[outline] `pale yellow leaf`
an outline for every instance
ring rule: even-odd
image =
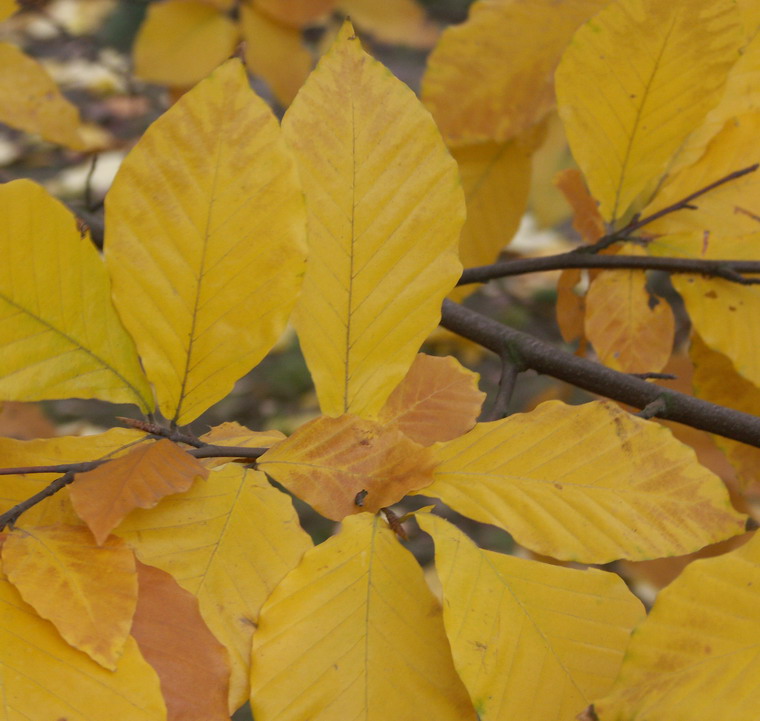
[[[327,16],[337,4],[337,0],[253,0],[253,5],[260,10],[279,22],[292,27],[298,27],[313,24]]]
[[[698,463],[693,450],[675,440],[665,427],[634,417],[608,401],[597,401],[574,407],[550,400],[531,412],[490,423],[479,423],[469,434],[435,448],[439,463],[435,472],[435,482],[424,490],[425,495],[437,496],[461,514],[505,528],[521,544],[534,551],[554,558],[602,564],[621,557],[636,560],[687,553],[708,544],[743,532],[745,517],[733,510],[721,480]]]
[[[608,4],[609,0],[518,0],[511,2],[500,0],[480,0],[471,7],[469,18],[465,23],[447,29],[431,55],[422,85],[422,97],[434,116],[445,138],[453,145],[488,141],[502,143],[520,134],[540,120],[554,105],[552,75],[564,49],[578,26]]]
[[[265,453],[257,462],[257,466],[321,514],[333,520],[340,520],[348,515],[365,511],[374,512],[398,502],[411,490],[418,490],[432,483],[433,457],[431,451],[414,442],[395,426],[386,427],[377,422],[350,415],[334,418],[322,416],[302,426],[294,434]]]
[[[475,716],[465,691],[454,670],[438,604],[426,586],[421,568],[380,517],[363,514],[346,518],[339,534],[306,553],[300,565],[282,581],[264,606],[258,630],[254,636],[251,702],[256,721],[326,721],[356,719],[367,721],[421,721],[474,721]]]
[[[309,74],[313,63],[312,55],[303,44],[300,30],[288,27],[272,20],[254,7],[244,4],[240,7],[241,17],[241,28],[245,41],[244,57],[247,66],[252,73],[260,76],[266,81],[280,104],[286,106],[290,104]]]
[[[556,86],[559,108],[574,157],[584,173],[592,195],[599,201],[601,215],[610,223],[622,218],[634,200],[645,191],[650,191],[687,135],[701,123],[709,110],[719,102],[726,74],[738,55],[741,39],[740,21],[732,0],[622,0],[612,3],[577,32],[556,71]],[[635,52],[630,44],[631,38],[636,38]]]
[[[0,186],[0,251],[3,261],[0,265],[0,341],[3,351],[0,355],[0,397],[10,400],[35,400],[65,398],[72,396],[138,404],[145,412],[153,409],[152,394],[139,362],[133,343],[119,320],[110,298],[110,284],[100,256],[87,235],[80,234],[73,214],[41,187],[27,180],[18,180]]]
[[[229,721],[228,694],[230,668],[226,649],[210,632],[199,611],[197,599],[179,586],[172,576],[160,569],[137,562],[139,593],[132,631],[142,653],[159,675],[163,694],[167,707],[167,721]]]
[[[126,454],[87,472],[77,474],[75,481],[70,487],[70,498],[79,517],[86,522],[98,544],[102,545],[110,533],[128,513],[137,508],[153,508],[164,496],[188,490],[196,479],[208,477],[209,470],[167,438],[154,443],[137,446]]]
[[[16,0],[0,0],[0,23],[6,19],[16,12],[19,8]]]
[[[478,387],[479,375],[465,368],[454,357],[440,357],[418,354],[407,375],[391,394],[379,415],[379,421],[384,425],[395,424],[406,436],[426,447],[438,441],[448,441],[468,431],[474,426],[486,396]]]
[[[103,721],[108,718],[123,721],[166,721],[166,712],[157,675],[140,654],[134,639],[128,638],[114,672],[108,671],[63,641],[51,623],[40,618],[5,578],[0,575],[0,697],[3,701],[3,721],[47,719],[73,721]]]
[[[474,267],[493,263],[511,240],[518,228],[526,207],[530,187],[531,155],[535,145],[526,139],[518,139],[504,143],[483,143],[452,148],[452,153],[458,164],[466,199],[467,217],[461,233],[459,247],[460,259],[464,267]],[[476,290],[479,284],[468,284],[454,289],[450,295],[452,299],[459,301]]]
[[[45,69],[36,61],[26,55],[13,45],[0,42],[0,122],[25,131],[38,134],[46,140],[79,150],[86,146],[80,135],[80,122],[78,109],[64,97]]]
[[[633,626],[645,617],[644,608],[618,575],[593,569],[582,571],[531,561],[480,549],[456,527],[432,514],[419,514],[417,523],[434,538],[436,570],[443,587],[445,625],[456,667],[482,720],[527,719],[534,721],[569,720],[590,701],[608,691],[617,675]]]
[[[115,670],[129,634],[136,605],[138,588],[134,554],[121,539],[112,536],[101,546],[97,545],[86,527],[58,526],[17,528],[9,534],[2,547],[3,569],[11,582],[41,617],[50,620],[66,641],[109,670]]]
[[[282,333],[300,286],[305,255],[303,198],[294,166],[269,107],[251,91],[240,61],[229,61],[183,97],[148,130],[122,164],[106,200],[106,260],[113,279],[115,297],[126,326],[131,330],[157,395],[161,412],[181,425],[189,422],[230,391],[236,381],[262,359]]]
[[[380,3],[375,0],[339,0],[339,6],[357,27],[373,36],[382,43],[428,48],[434,45],[439,35],[439,28],[428,20],[424,10],[417,0],[384,0]]]
[[[595,704],[600,721],[646,721],[657,719],[672,721],[715,721],[719,719],[747,720],[756,718],[760,695],[757,679],[760,674],[760,605],[757,598],[760,585],[760,536],[756,535],[740,548],[722,556],[693,562],[666,588],[661,591],[650,614],[635,632],[616,683],[609,695]]]
[[[214,635],[227,647],[232,667],[229,704],[230,710],[238,708],[248,696],[251,640],[262,605],[285,574],[297,565],[303,553],[311,544],[308,536],[301,528],[289,497],[270,486],[263,473],[248,471],[234,463],[209,473],[208,480],[197,483],[187,492],[166,497],[155,508],[148,510],[137,509],[120,525],[119,532],[135,549],[140,560],[172,574],[182,586],[198,598],[202,616]]]
[[[458,234],[464,219],[464,202],[455,164],[446,151],[434,123],[410,89],[364,52],[347,21],[330,51],[322,59],[284,118],[283,130],[297,157],[309,209],[310,256],[294,323],[325,414],[338,415],[348,412],[368,416],[375,415],[409,368],[423,340],[438,323],[442,298],[452,289],[462,270],[457,257]]]
[[[147,15],[136,38],[133,53],[136,76],[151,82],[182,87],[193,85],[208,75],[233,52],[238,36],[237,28],[233,22],[211,4],[200,0],[166,0],[150,4]]]

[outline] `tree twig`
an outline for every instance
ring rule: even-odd
[[[515,362],[510,353],[505,351],[501,355],[501,373],[497,395],[491,407],[488,412],[484,414],[483,421],[492,421],[504,418],[507,414],[508,407],[514,390],[516,380],[519,373],[525,370],[523,364]]]
[[[70,483],[75,479],[75,475],[74,471],[69,471],[53,481],[47,486],[36,494],[16,505],[12,508],[0,515],[0,532],[8,526],[12,527],[18,518],[26,511],[43,500],[53,495]]]

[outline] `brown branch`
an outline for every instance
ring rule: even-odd
[[[442,309],[442,326],[500,355],[509,346],[527,367],[556,378],[593,393],[642,409],[661,397],[665,409],[658,413],[659,418],[675,421],[760,448],[760,417],[734,410],[655,385],[631,375],[613,370],[594,362],[561,350],[530,335],[509,327],[449,300],[445,300]]]
[[[75,479],[75,472],[69,471],[62,476],[56,479],[39,492],[0,515],[0,531],[4,530],[8,525],[12,527],[20,515],[31,508],[38,503],[56,493]]]

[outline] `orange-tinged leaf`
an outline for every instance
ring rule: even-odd
[[[163,2],[152,3],[135,41],[133,53],[136,76],[151,82],[182,87],[194,85],[230,56],[237,41],[237,29],[234,23],[211,4],[198,0],[167,0]]]
[[[460,259],[464,267],[473,267],[492,263],[511,240],[518,228],[525,211],[530,187],[531,154],[536,143],[527,138],[501,143],[483,143],[452,148],[452,154],[457,161],[467,204],[467,218],[462,230],[459,246]],[[455,288],[449,296],[455,300],[460,300],[479,288],[478,283]]]
[[[0,398],[11,400],[35,400],[65,398],[72,396],[138,404],[145,412],[153,409],[152,393],[139,363],[133,342],[124,329],[110,299],[110,284],[100,256],[88,237],[81,235],[71,212],[41,187],[26,179],[0,185],[0,254],[4,258],[0,268],[0,333]]]
[[[665,4],[657,0],[622,0],[610,4],[577,32],[556,71],[556,88],[559,107],[574,157],[584,173],[592,195],[599,201],[601,215],[608,221],[618,221],[642,192],[651,191],[687,135],[701,123],[710,109],[718,103],[726,75],[736,58],[741,42],[740,20],[732,0],[673,0]],[[632,37],[638,38],[634,62],[629,42]]]
[[[149,378],[154,384],[163,415],[185,425],[230,391],[234,383],[262,359],[283,331],[301,283],[305,254],[303,197],[294,165],[269,107],[251,91],[240,61],[229,61],[183,97],[147,130],[120,168],[106,200],[106,260],[113,279],[114,295],[125,323],[134,336]]]
[[[667,587],[661,591],[650,614],[635,632],[615,686],[595,707],[601,721],[665,719],[669,721],[713,721],[717,719],[755,719],[760,698],[760,688],[756,682],[760,669],[760,605],[757,598],[760,585],[760,536],[756,534],[745,546],[722,556],[693,562]]]
[[[109,670],[115,670],[129,634],[137,601],[137,579],[134,554],[121,539],[111,537],[102,547],[95,544],[89,531],[85,527],[59,526],[16,528],[7,538],[2,547],[3,570],[27,603],[33,607],[41,617],[50,620],[66,641]]]
[[[631,593],[618,575],[593,569],[581,571],[518,558],[480,549],[452,524],[432,514],[418,514],[418,524],[434,538],[436,570],[442,584],[444,599],[444,620],[457,670],[481,719],[528,719],[535,721],[555,721],[560,718],[572,719],[578,710],[609,690],[618,672],[633,626],[646,616],[640,601]]]
[[[230,669],[226,649],[211,633],[200,614],[197,599],[178,585],[171,575],[159,569],[137,562],[139,593],[132,631],[143,655],[160,676],[162,692],[167,706],[167,721],[229,721],[228,688]]]
[[[621,557],[636,560],[688,553],[710,543],[743,533],[745,517],[733,510],[721,480],[698,463],[693,450],[673,439],[669,430],[659,424],[634,417],[606,400],[570,407],[558,401],[548,401],[530,413],[515,415],[500,421],[479,424],[467,435],[436,447],[435,482],[424,491],[425,495],[437,496],[461,514],[505,528],[521,544],[534,551],[554,558],[602,564]]]
[[[114,672],[105,669],[65,642],[50,622],[40,618],[5,578],[0,575],[0,697],[3,701],[3,720],[30,719],[65,719],[69,721],[100,721],[104,719],[117,719],[121,721],[165,721],[166,713],[157,675],[140,654],[134,639],[127,638],[123,653]]]
[[[573,208],[573,227],[585,242],[592,243],[597,241],[606,233],[606,227],[603,219],[599,212],[598,205],[588,192],[581,173],[575,168],[568,168],[558,173],[554,179],[554,184],[560,189],[568,203]]]
[[[437,441],[449,441],[468,431],[474,426],[486,396],[478,387],[479,375],[465,368],[454,357],[440,357],[418,354],[407,375],[389,397],[379,416],[379,422],[384,425],[396,424],[403,433],[414,441],[427,447]]]
[[[320,417],[302,426],[289,438],[266,452],[257,462],[258,467],[327,518],[339,521],[349,514],[378,511],[399,501],[410,491],[423,488],[432,482],[433,457],[431,451],[408,438],[401,430],[355,416],[346,415],[336,418]]]
[[[422,96],[448,142],[458,144],[490,141],[500,143],[519,135],[544,117],[554,104],[552,75],[563,51],[576,29],[587,19],[607,4],[609,0],[521,0],[510,2],[500,0],[481,0],[471,7],[469,18],[465,23],[447,29],[431,55],[422,85]]]
[[[335,719],[362,719],[366,721],[433,719],[440,721],[474,721],[475,716],[464,689],[453,668],[448,641],[444,634],[440,607],[426,585],[421,568],[380,517],[366,514],[346,518],[339,534],[306,553],[300,565],[282,581],[262,609],[260,625],[254,636],[251,703],[256,721],[331,721]]]
[[[284,24],[296,27],[312,24],[328,15],[336,6],[338,0],[253,0],[254,6],[276,20]]]
[[[566,269],[561,272],[557,284],[557,294],[556,313],[557,321],[563,340],[568,343],[584,337],[585,295],[578,294],[575,290],[581,280],[582,274],[581,269]]]
[[[285,434],[278,430],[260,431],[253,431],[235,422],[226,422],[214,427],[207,433],[200,436],[200,440],[212,445],[239,446],[254,448],[268,448],[285,439]],[[201,463],[208,468],[214,468],[228,463],[230,458],[210,458],[202,459]]]
[[[31,133],[37,133],[46,140],[79,150],[86,147],[80,134],[80,120],[77,108],[64,97],[45,69],[36,61],[26,55],[13,45],[0,42],[0,122]]]
[[[670,305],[662,299],[651,296],[646,287],[647,280],[645,271],[629,270],[601,271],[594,279],[585,297],[585,335],[593,345],[602,363],[617,370],[629,373],[660,372],[666,365],[673,349],[675,326],[674,316]]]
[[[439,29],[427,19],[425,12],[417,0],[383,0],[382,4],[374,0],[339,0],[340,7],[361,30],[373,35],[379,42],[425,48],[432,47],[439,35]]]
[[[348,21],[284,117],[283,130],[296,155],[309,211],[310,252],[303,291],[293,319],[304,354],[312,374],[323,413],[336,416],[348,412],[369,417],[377,413],[411,365],[422,342],[439,321],[441,301],[455,284],[462,270],[457,257],[458,234],[464,219],[464,202],[454,160],[448,155],[433,121],[410,89],[364,52]]]
[[[236,464],[230,464],[211,472],[205,482],[196,484],[186,493],[167,496],[155,508],[148,510],[136,509],[122,524],[118,532],[136,549],[141,561],[171,573],[183,587],[198,598],[201,614],[214,635],[227,647],[232,668],[229,703],[230,711],[239,708],[248,697],[251,642],[261,606],[287,572],[297,565],[305,550],[311,546],[310,538],[301,528],[289,497],[269,484],[263,473],[248,471]]]
[[[208,477],[209,470],[196,459],[185,452],[169,439],[162,439],[154,443],[137,446],[127,454],[87,472],[78,474],[70,489],[70,497],[77,513],[87,524],[99,545],[103,544],[113,529],[117,527],[126,515],[136,508],[153,508],[163,497],[188,490],[196,479]]]
[[[251,72],[264,78],[280,104],[284,106],[289,105],[308,76],[313,64],[312,55],[303,44],[300,30],[285,26],[272,20],[254,7],[244,4],[240,7],[241,17],[241,29],[245,41],[244,56],[246,64]]]

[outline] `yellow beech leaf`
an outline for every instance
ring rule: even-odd
[[[446,29],[430,57],[422,85],[422,96],[447,141],[454,145],[488,141],[502,143],[520,134],[540,120],[554,105],[552,75],[563,51],[577,28],[586,20],[608,4],[608,0],[530,0],[481,0],[472,5],[467,22]]]
[[[449,441],[468,431],[474,426],[486,396],[478,387],[479,375],[465,368],[454,357],[440,357],[418,354],[406,377],[391,394],[379,415],[379,422],[384,425],[396,424],[403,433],[417,443],[427,446],[439,441]]]
[[[188,490],[196,479],[207,477],[209,472],[207,468],[168,439],[162,439],[154,443],[137,446],[124,456],[104,464],[88,472],[77,474],[75,481],[70,487],[70,497],[77,513],[87,524],[99,545],[103,544],[113,529],[135,508],[153,508],[164,496]]]
[[[614,223],[624,215],[633,201],[659,180],[676,150],[719,100],[727,72],[736,59],[741,40],[739,18],[732,0],[673,0],[664,4],[658,0],[622,0],[610,4],[576,33],[556,71],[557,100],[573,155],[584,173],[592,195],[599,201],[601,216]],[[638,38],[634,54],[629,43],[632,37]]]
[[[374,512],[398,502],[411,490],[418,490],[432,483],[433,457],[431,451],[414,442],[396,427],[386,427],[376,422],[345,414],[339,418],[320,417],[302,426],[289,438],[266,452],[257,462],[257,466],[324,516],[333,520],[341,520],[348,515],[365,511]]]
[[[28,180],[18,180],[0,186],[0,254],[3,258],[0,269],[0,343],[4,351],[0,355],[0,397],[10,400],[35,400],[65,398],[73,396],[137,404],[146,412],[153,408],[151,392],[140,365],[133,342],[124,329],[111,302],[108,276],[97,251],[88,236],[79,234],[73,214],[41,187]]]
[[[445,625],[457,671],[467,688],[480,720],[525,719],[544,721],[573,718],[575,713],[609,690],[619,670],[633,626],[646,616],[641,603],[627,588],[620,576],[594,569],[579,570],[550,565],[480,549],[468,537],[447,521],[430,514],[417,514],[418,524],[434,538],[436,571],[443,587]]]
[[[538,553],[560,559],[602,564],[618,558],[638,560],[686,553],[738,534],[744,530],[745,517],[732,509],[724,486],[719,478],[699,464],[692,449],[676,441],[666,427],[634,417],[608,401],[598,401],[572,407],[558,401],[548,401],[529,413],[515,415],[500,421],[479,424],[467,435],[436,447],[435,482],[424,490],[425,495],[436,496],[463,515],[506,529],[521,544]]]
[[[690,356],[694,364],[693,382],[695,395],[705,400],[755,415],[760,415],[760,390],[738,374],[728,358],[719,352],[711,350],[698,335],[694,334],[691,341]],[[730,461],[739,479],[745,486],[760,480],[760,449],[719,436],[713,436],[716,443],[724,452]]]
[[[462,270],[457,257],[458,234],[464,219],[464,202],[455,163],[446,151],[433,121],[410,89],[364,52],[347,21],[330,51],[323,58],[284,117],[283,130],[297,157],[309,212],[310,256],[294,323],[317,390],[322,413],[335,416],[348,412],[366,416],[376,414],[409,368],[423,340],[438,323],[442,298],[453,288]]]
[[[200,436],[200,440],[213,445],[239,446],[255,448],[268,448],[285,439],[285,434],[278,430],[260,431],[253,431],[235,422],[226,422],[214,427],[207,433]],[[214,468],[228,463],[230,458],[210,458],[202,459],[201,463],[208,468]]]
[[[0,0],[0,22],[6,19],[16,12],[19,8],[16,0]]]
[[[573,166],[572,158],[567,143],[563,126],[556,111],[551,111],[542,124],[545,129],[546,136],[541,147],[534,152],[532,160],[531,185],[529,203],[530,210],[540,228],[556,228],[571,215],[561,193],[554,185],[553,181],[556,175],[563,170]]]
[[[760,701],[760,686],[756,683],[760,670],[760,605],[757,598],[760,585],[760,536],[756,535],[740,548],[719,557],[692,562],[671,584],[660,592],[650,614],[634,633],[619,676],[610,694],[594,705],[600,721],[648,721],[653,718],[671,721],[714,721],[718,719],[755,719]]]
[[[151,82],[182,87],[194,85],[230,56],[237,42],[238,33],[234,23],[210,3],[199,0],[167,0],[163,2],[152,3],[135,41],[133,53],[136,76]]]
[[[598,204],[590,195],[580,172],[577,168],[568,168],[558,173],[554,179],[554,184],[558,187],[573,210],[573,227],[585,242],[593,243],[599,240],[606,232],[606,227],[604,221],[599,212]]]
[[[51,623],[39,617],[31,606],[24,602],[16,589],[0,574],[0,697],[3,701],[3,720],[30,719],[65,719],[69,721],[102,721],[107,718],[122,721],[165,721],[166,713],[157,675],[141,655],[133,638],[128,638],[114,672],[105,669],[63,641]],[[55,596],[51,589],[51,600],[58,602],[66,598]]]
[[[135,339],[149,378],[154,384],[163,415],[186,425],[232,389],[234,382],[260,361],[282,333],[300,286],[305,255],[303,199],[296,171],[271,110],[250,89],[240,61],[229,61],[183,97],[147,130],[120,168],[106,201],[106,258],[113,280],[113,292],[125,323]]]
[[[451,152],[457,161],[467,204],[467,218],[462,230],[459,246],[460,259],[464,267],[473,267],[492,263],[511,240],[518,228],[526,208],[530,184],[532,144],[521,140],[515,140],[505,143],[484,143],[453,148]],[[478,283],[454,288],[449,297],[459,301],[479,288]]]
[[[340,0],[339,4],[341,9],[361,30],[370,34],[383,43],[405,45],[415,47],[428,48],[433,46],[440,32],[438,28],[428,20],[422,6],[415,0],[384,0],[380,3],[375,0]]]
[[[245,40],[244,56],[246,64],[251,72],[262,77],[266,81],[280,104],[284,106],[289,105],[308,76],[313,64],[312,55],[303,44],[300,30],[285,26],[271,19],[254,7],[242,3],[240,8],[242,33]]]
[[[586,295],[585,334],[594,347],[602,363],[617,370],[629,373],[660,372],[666,365],[673,349],[675,326],[674,316],[669,303],[650,294],[646,287],[647,281],[645,272],[636,270],[601,271],[594,279]],[[620,252],[631,252],[637,247],[627,244]],[[642,254],[639,248],[635,254]]]
[[[89,531],[83,527],[59,525],[55,526],[18,528],[9,534],[2,547],[3,568],[10,581],[41,617],[50,620],[66,641],[109,670],[115,670],[130,631],[137,600],[137,579],[134,554],[120,538],[112,537],[102,546],[96,545]]]
[[[201,613],[212,632],[227,648],[232,666],[229,706],[231,711],[242,705],[248,696],[251,640],[262,604],[287,572],[296,566],[311,542],[301,527],[289,497],[269,484],[262,472],[247,471],[235,463],[210,473],[207,480],[196,484],[186,493],[167,496],[155,508],[148,510],[136,509],[120,526],[119,533],[135,548],[140,560],[172,574],[180,585],[198,598]]]
[[[79,150],[86,146],[79,132],[80,120],[77,108],[64,97],[44,67],[11,44],[0,43],[0,122],[25,131],[38,134],[46,140]]]
[[[346,518],[339,534],[306,553],[300,565],[277,587],[262,610],[259,628],[254,636],[251,705],[256,721],[331,721],[341,719],[412,721],[427,719],[438,721],[474,721],[475,716],[465,691],[454,670],[438,604],[427,587],[420,566],[379,517],[363,514]]]
[[[139,593],[132,632],[144,656],[159,675],[163,694],[167,707],[167,721],[229,721],[228,688],[230,669],[226,649],[210,632],[199,611],[197,599],[178,585],[171,575],[159,569],[137,562]]]
[[[338,0],[253,0],[254,6],[274,19],[283,24],[295,27],[312,24],[320,20],[333,11]]]

